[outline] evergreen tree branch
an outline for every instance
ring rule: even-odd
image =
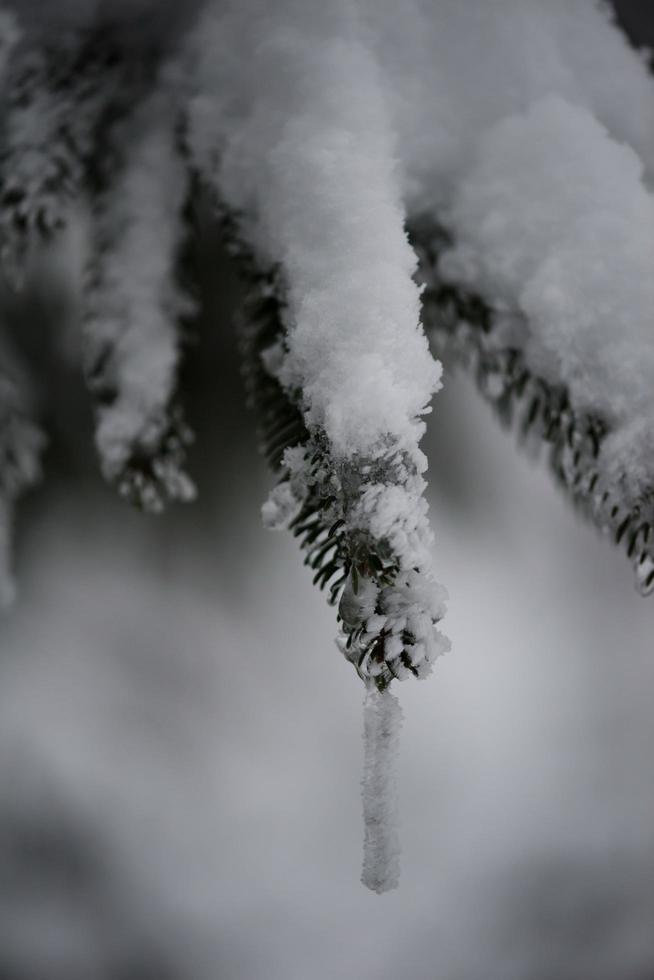
[[[473,375],[480,393],[506,428],[514,431],[521,443],[538,450],[544,443],[548,448],[548,465],[555,479],[575,508],[623,547],[634,568],[638,590],[645,596],[654,591],[654,487],[648,492],[635,488],[628,472],[607,473],[597,464],[601,449],[612,428],[604,418],[574,410],[565,386],[555,386],[530,370],[519,347],[502,341],[497,313],[481,296],[445,281],[439,271],[439,256],[451,243],[450,234],[427,217],[412,222],[411,237],[420,259],[420,279],[425,285],[423,296],[423,316],[435,352],[461,364]]]
[[[264,523],[272,529],[288,528],[297,537],[316,586],[327,591],[329,604],[338,607],[337,619],[340,625],[339,647],[364,681],[372,681],[381,692],[395,679],[428,676],[435,658],[450,648],[448,640],[435,628],[444,614],[446,593],[424,568],[408,566],[389,535],[375,535],[366,521],[365,496],[379,488],[402,488],[421,478],[404,455],[390,441],[385,455],[367,458],[357,456],[345,459],[334,456],[324,431],[306,426],[302,409],[302,391],[288,391],[276,375],[285,342],[284,317],[284,289],[279,270],[262,271],[239,237],[237,220],[221,208],[221,223],[229,250],[237,260],[248,291],[239,322],[244,377],[249,404],[257,413],[262,452],[279,480],[263,510]]]

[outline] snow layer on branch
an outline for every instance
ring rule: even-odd
[[[398,828],[397,758],[402,712],[397,698],[387,691],[381,693],[373,686],[369,686],[364,703],[364,767],[362,783],[364,826],[364,852],[362,882],[366,887],[380,894],[398,887],[400,867],[399,863],[400,847]]]
[[[92,271],[87,330],[87,360],[90,383],[101,403],[97,422],[96,439],[106,477],[116,481],[134,456],[156,454],[170,426],[170,404],[176,381],[179,340],[177,322],[181,316],[191,313],[194,306],[175,284],[175,268],[184,230],[182,212],[187,190],[186,171],[175,149],[175,115],[169,98],[162,92],[147,102],[134,116],[124,138],[129,150],[122,174],[105,195],[98,218],[97,257]],[[193,493],[192,485],[182,472],[160,473],[171,496],[187,500]],[[156,499],[150,504],[158,510]]]
[[[554,93],[579,110],[581,123],[592,117],[606,127],[612,139],[629,144],[650,176],[654,174],[654,80],[613,22],[606,7],[592,0],[465,0],[406,0],[360,0],[356,3],[286,0],[274,5],[248,0],[238,4],[214,4],[195,37],[196,96],[191,105],[190,143],[201,170],[213,180],[228,205],[240,213],[250,239],[264,257],[282,266],[288,291],[288,355],[280,376],[288,388],[302,389],[309,425],[324,428],[337,455],[368,454],[386,434],[415,447],[422,429],[418,419],[438,385],[439,367],[429,360],[418,322],[418,293],[411,280],[415,263],[402,231],[404,206],[410,213],[431,208],[440,219],[465,174],[484,151],[486,136],[509,117],[522,114]],[[533,154],[541,168],[549,153],[534,133],[539,117],[532,128]],[[451,214],[454,235],[459,233],[456,212]]]
[[[237,5],[215,4],[195,35],[192,65],[197,93],[191,101],[189,143],[197,166],[227,209],[237,214],[241,232],[269,283],[273,278],[284,331],[263,355],[262,365],[303,415],[307,437],[284,454],[281,481],[264,508],[264,521],[273,528],[288,525],[300,516],[317,522],[311,538],[314,580],[329,588],[333,602],[346,581],[353,587],[369,572],[385,584],[380,603],[393,592],[392,580],[417,568],[416,581],[434,584],[429,576],[431,538],[424,499],[426,460],[418,447],[430,398],[440,386],[441,365],[432,359],[420,322],[420,291],[414,280],[417,261],[407,239],[394,133],[385,102],[382,75],[351,1],[283,0],[275,4],[247,0]],[[400,666],[394,673],[385,656],[386,634],[367,635],[365,652],[355,640],[365,628],[363,624],[345,624],[347,657],[358,659],[361,677],[375,677],[380,685],[410,672],[401,663],[402,650],[391,649],[389,657]],[[423,654],[424,662],[437,643],[434,622],[425,611]],[[379,606],[377,621],[387,621]],[[411,589],[406,604],[416,601]]]
[[[495,309],[520,312],[523,334],[515,333],[531,369],[555,384],[566,384],[575,409],[602,418],[614,433],[602,450],[606,457],[619,450],[625,469],[645,468],[649,483],[654,477],[654,460],[648,449],[648,432],[654,424],[654,275],[654,198],[642,182],[642,163],[631,148],[612,139],[587,110],[554,96],[533,105],[527,113],[500,122],[481,140],[475,164],[460,183],[447,221],[456,232],[457,245],[441,260],[443,276],[479,290]]]
[[[190,141],[196,157],[228,205],[245,216],[247,230],[264,263],[281,264],[287,290],[288,355],[280,376],[287,389],[301,388],[308,426],[325,430],[335,456],[370,455],[387,436],[414,449],[423,427],[417,421],[439,384],[440,367],[433,362],[419,324],[419,291],[414,282],[415,257],[406,239],[393,131],[386,111],[379,68],[359,32],[351,3],[282,2],[272,5],[249,1],[221,17],[219,4],[213,18],[201,25],[200,95],[192,104]]]
[[[593,0],[451,0],[359,0],[369,41],[384,69],[383,79],[400,149],[404,181],[404,193],[410,212],[438,209],[447,202],[462,167],[468,167],[482,134],[506,117],[526,111],[531,104],[554,93],[588,109],[620,141],[630,144],[645,163],[650,180],[654,180],[654,81],[642,57],[636,54],[612,21],[608,6]]]
[[[388,561],[386,586],[401,599],[396,618],[399,624],[423,587],[408,574],[415,568],[428,575],[429,534],[422,499],[425,459],[417,448],[429,399],[439,385],[440,367],[430,359],[419,323],[419,293],[413,281],[415,261],[404,234],[404,216],[426,212],[448,227],[459,246],[443,267],[452,279],[483,292],[486,301],[533,320],[518,339],[534,366],[560,385],[567,384],[578,406],[602,408],[607,421],[632,419],[645,390],[634,380],[635,360],[649,358],[642,310],[652,307],[644,266],[653,253],[645,223],[650,201],[640,174],[654,174],[654,84],[643,63],[595,0],[438,0],[357,0],[283,0],[276,4],[247,0],[240,3],[214,3],[193,39],[189,143],[196,165],[237,218],[241,233],[265,271],[281,285],[277,297],[287,331],[271,371],[303,414],[310,434],[299,459],[283,457],[283,485],[268,502],[265,520],[277,527],[318,506],[353,541],[343,564],[354,593],[371,564],[360,560],[360,549]],[[372,630],[363,618],[349,631],[347,655],[377,671],[418,669],[400,629],[388,625],[383,591],[376,593]],[[631,323],[620,347],[598,350],[597,337],[629,317]],[[607,295],[616,240],[624,250],[618,265],[625,279],[613,298]],[[520,269],[503,282],[504,241]],[[548,218],[539,232],[532,220],[542,210]],[[492,196],[496,184],[502,199],[494,212]]]

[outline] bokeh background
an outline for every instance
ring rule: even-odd
[[[195,340],[189,340],[184,382],[190,417],[198,436],[191,465],[202,492],[197,503],[155,520],[132,512],[95,475],[89,412],[73,367],[52,363],[47,336],[75,322],[75,304],[53,271],[29,303],[4,297],[4,310],[41,364],[40,384],[52,432],[47,483],[20,508],[17,561],[21,598],[0,626],[0,979],[5,980],[396,980],[652,980],[654,976],[654,606],[636,594],[627,561],[571,511],[539,464],[523,456],[491,418],[468,380],[450,372],[429,423],[430,497],[436,571],[452,595],[446,627],[454,647],[428,680],[398,686],[405,717],[401,743],[402,879],[399,890],[379,898],[360,886],[361,684],[333,645],[334,616],[313,588],[290,536],[267,534],[259,523],[259,507],[270,485],[244,403],[231,322],[240,291],[236,278],[200,208],[195,257],[206,309]],[[651,4],[619,3],[624,24],[639,43],[654,40]],[[52,3],[29,1],[35,25],[54,17]],[[80,7],[71,1],[58,9],[73,17]]]

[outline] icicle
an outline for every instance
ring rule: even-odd
[[[402,714],[398,699],[387,689],[380,692],[372,682],[368,688],[364,703],[364,768],[362,784],[364,827],[364,850],[362,884],[379,894],[398,887],[399,877],[398,797],[396,779],[396,763]]]

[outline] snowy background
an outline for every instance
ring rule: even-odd
[[[206,330],[186,369],[191,420],[199,435],[193,467],[202,494],[198,503],[157,520],[134,514],[67,447],[92,436],[81,425],[76,391],[68,378],[52,378],[64,392],[48,464],[58,477],[20,509],[18,569],[21,601],[0,627],[0,976],[9,980],[392,980],[648,980],[654,975],[654,675],[652,603],[637,596],[626,560],[577,518],[547,479],[500,431],[466,379],[449,374],[427,434],[436,575],[451,592],[446,628],[454,646],[428,681],[398,687],[405,717],[400,749],[402,876],[399,890],[379,898],[360,887],[361,684],[333,645],[333,614],[313,588],[290,536],[266,534],[256,517],[271,483],[257,455],[252,423],[245,411],[231,336]],[[237,289],[209,236],[203,251],[207,322],[228,322]],[[39,307],[22,313],[34,334],[59,299],[45,290]],[[645,40],[644,5],[624,3],[625,22]]]

